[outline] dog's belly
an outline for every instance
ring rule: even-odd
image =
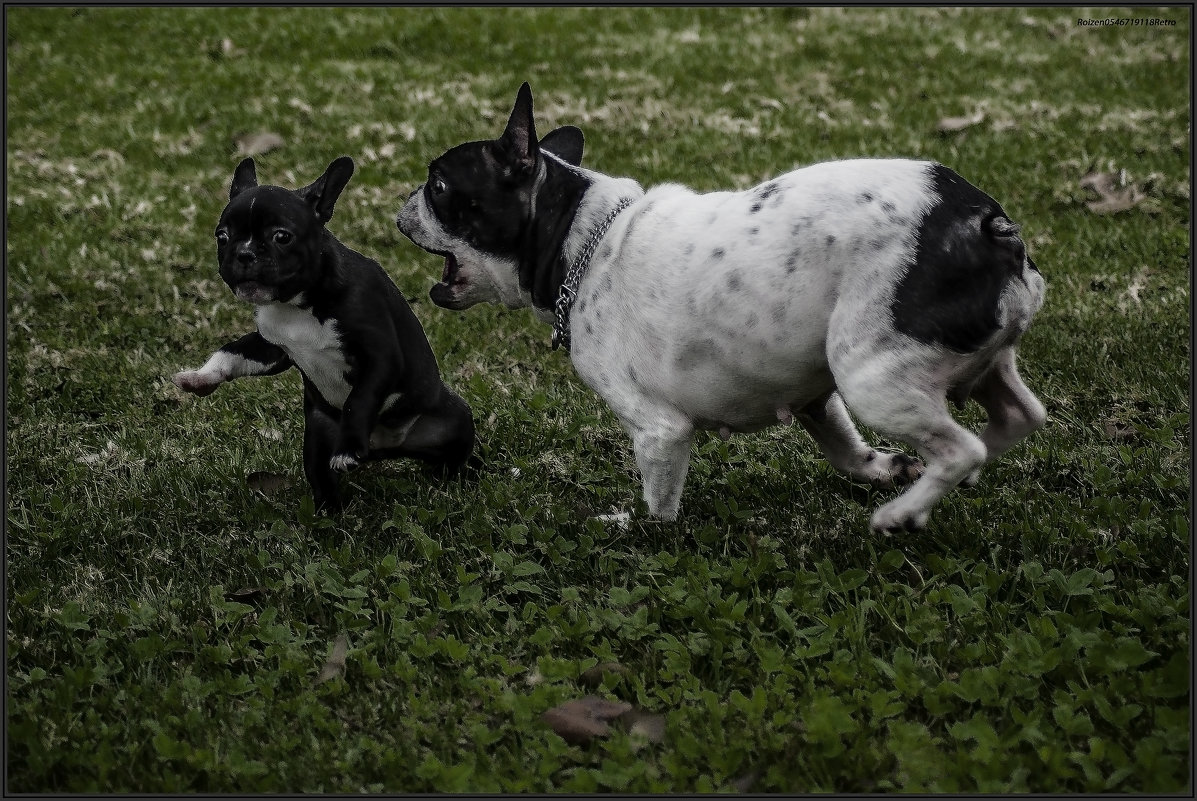
[[[842,303],[861,307],[861,326],[888,326],[885,298],[914,256],[913,226],[926,209],[926,165],[896,160],[830,163],[788,173],[747,191],[698,194],[677,185],[653,188],[610,232],[617,246],[600,249],[580,290],[573,316],[575,363],[594,362],[578,372],[601,394],[626,392],[682,412],[699,427],[755,430],[776,422],[781,409],[795,411],[834,388],[827,357],[827,336],[832,315]]]
[[[649,374],[640,384],[642,391],[659,398],[685,414],[697,428],[714,430],[724,428],[739,432],[755,431],[778,423],[783,411],[796,412],[834,387],[834,381],[824,361],[818,357],[804,358],[801,354],[787,363],[784,370],[772,369],[764,358],[746,359],[735,363],[715,360],[698,365],[663,369],[655,376]]]

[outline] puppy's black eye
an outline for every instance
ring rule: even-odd
[[[283,230],[278,230],[273,235],[274,242],[280,245],[284,245],[288,244],[293,240],[293,236],[289,231]]]
[[[433,195],[441,195],[446,191],[447,187],[443,179],[437,178],[431,181],[430,188]]]
[[[222,247],[229,241],[229,237],[226,231],[222,230],[218,230],[215,234],[216,239],[218,247]]]

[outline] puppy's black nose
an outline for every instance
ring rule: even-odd
[[[250,265],[255,259],[255,255],[253,251],[248,249],[241,249],[236,254],[236,258],[242,265]]]

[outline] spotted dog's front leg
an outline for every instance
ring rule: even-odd
[[[683,489],[689,465],[692,423],[678,415],[654,409],[647,416],[634,419],[622,417],[625,428],[632,437],[636,461],[642,477],[644,499],[652,516],[667,521],[677,519]]]
[[[225,345],[213,354],[202,367],[195,370],[182,371],[172,376],[172,382],[182,390],[202,397],[211,394],[223,383],[240,377],[274,375],[292,367],[292,362],[282,349],[264,339],[255,331]]]

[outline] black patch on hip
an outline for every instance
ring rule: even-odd
[[[1010,279],[1021,274],[1026,256],[1021,239],[1016,235],[996,236],[992,226],[996,218],[1007,219],[1001,205],[948,168],[936,164],[930,169],[931,187],[937,198],[917,228],[915,256],[896,288],[891,308],[896,329],[922,342],[942,346],[959,353],[973,353],[983,346],[999,328],[998,305],[1002,291]]]

